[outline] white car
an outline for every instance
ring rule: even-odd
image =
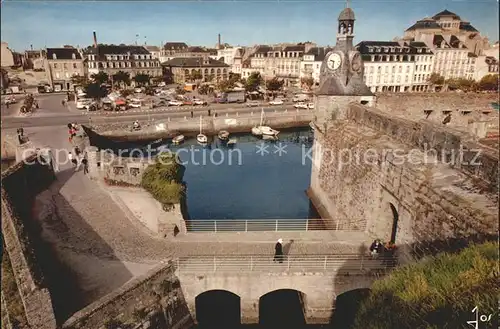
[[[134,91],[136,93],[141,93],[142,92],[142,88],[135,88]]]
[[[172,100],[171,102],[170,100],[168,104],[171,106],[182,106],[183,104],[183,102],[182,101]]]
[[[141,102],[133,101],[129,103],[129,107],[130,106],[134,108],[140,108],[141,106]]]
[[[194,105],[207,105],[207,102],[200,99],[194,99],[193,102]]]
[[[314,109],[314,103],[308,103],[307,106],[308,109]]]
[[[249,102],[245,105],[248,107],[255,107],[259,106],[259,102]]]
[[[79,109],[85,109],[89,107],[91,103],[91,100],[89,99],[79,99],[76,103],[76,108]]]
[[[275,99],[277,100],[270,101],[269,104],[270,105],[282,105],[284,104],[283,100],[279,99]]]
[[[301,103],[303,102],[294,104],[294,107],[298,109],[300,108],[303,109],[307,109],[308,107],[309,106],[305,103]]]

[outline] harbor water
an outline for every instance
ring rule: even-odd
[[[199,219],[295,219],[318,218],[311,208],[309,200],[305,192],[310,185],[311,165],[311,150],[313,139],[313,132],[308,128],[281,131],[277,140],[267,140],[248,134],[231,134],[237,141],[233,147],[229,147],[215,136],[210,138],[206,146],[199,145],[195,138],[188,139],[182,144],[177,146],[169,144],[163,145],[159,149],[168,150],[177,154],[186,168],[184,179],[187,185],[187,206],[190,218],[194,220]]]

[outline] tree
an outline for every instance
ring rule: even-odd
[[[437,73],[432,73],[429,78],[428,81],[430,83],[434,85],[443,85],[445,81],[444,77],[443,77]]]
[[[190,75],[191,82],[192,81],[201,80],[203,77],[201,71],[197,70],[193,70]]]
[[[83,86],[87,83],[87,79],[86,76],[74,75],[71,78],[71,80],[72,84],[76,86],[76,85]]]
[[[241,75],[236,73],[230,72],[229,75],[229,81],[231,81],[233,85],[236,84],[236,83],[241,81]]]
[[[281,80],[275,77],[266,82],[266,86],[267,90],[272,92],[274,93],[278,91],[282,88],[284,84],[284,80]]]
[[[220,80],[217,85],[217,89],[221,92],[226,92],[234,88],[234,84],[232,81],[228,80]]]
[[[134,80],[137,85],[142,86],[148,84],[151,78],[148,74],[138,74],[134,76]]]
[[[92,80],[96,83],[101,84],[107,83],[109,81],[109,77],[108,74],[102,71],[99,72],[91,75]]]
[[[499,75],[497,74],[491,74],[484,76],[478,83],[478,87],[480,90],[491,91],[498,91],[499,87]]]
[[[127,86],[130,85],[130,76],[128,72],[120,71],[117,72],[117,73],[113,75],[113,79],[114,83],[118,83],[121,87],[123,84]]]
[[[314,84],[314,79],[311,77],[305,77],[301,79],[301,84],[307,88],[307,89],[311,90],[311,88]]]
[[[262,78],[259,72],[254,72],[246,79],[246,83],[245,87],[247,91],[256,91],[258,88],[262,83]]]
[[[102,84],[95,82],[87,85],[84,90],[88,97],[98,100],[102,98],[107,96],[107,92],[105,88],[100,85]]]
[[[205,95],[208,95],[209,94],[211,89],[209,85],[205,84],[202,84],[198,89],[198,93]]]
[[[209,74],[209,75],[205,77],[206,82],[212,82],[214,80],[215,76],[214,74]]]
[[[459,78],[454,78],[450,79],[444,80],[450,90],[454,90],[471,91],[475,89],[475,81],[471,79]]]

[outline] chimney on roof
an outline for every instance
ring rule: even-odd
[[[221,49],[221,35],[219,32],[218,37],[217,49]]]
[[[93,38],[94,46],[97,50],[97,44],[98,46],[97,41],[96,33],[94,30],[93,33]]]
[[[31,43],[30,48],[32,52],[33,50],[33,45]]]

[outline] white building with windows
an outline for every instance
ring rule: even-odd
[[[229,47],[221,49],[217,49],[217,58],[219,61],[223,61],[226,65],[232,66],[234,62],[234,58],[239,54],[242,48],[243,47]]]
[[[320,71],[321,65],[326,55],[332,48],[316,47],[311,47],[303,56],[303,58],[300,64],[300,70],[299,77],[300,79],[305,78],[312,77],[316,86],[319,82]]]
[[[432,71],[433,55],[431,51],[425,44],[417,42],[373,41],[362,41],[354,47],[361,53],[364,63],[364,79],[366,84],[372,92],[397,92],[426,91],[429,85],[428,80]]]
[[[284,80],[286,86],[299,85],[301,64],[304,53],[309,50],[312,44],[298,44],[294,45],[266,46],[258,46],[255,51],[250,57],[250,68],[245,73],[259,72],[264,79],[271,79],[276,77]]]
[[[140,46],[112,45],[99,45],[87,49],[85,54],[87,59],[88,69],[89,74],[93,74],[102,71],[106,72],[110,77],[119,71],[123,71],[129,73],[131,79],[137,74],[146,74],[152,77],[157,77],[162,76],[162,68],[159,60],[154,58],[144,47]]]

